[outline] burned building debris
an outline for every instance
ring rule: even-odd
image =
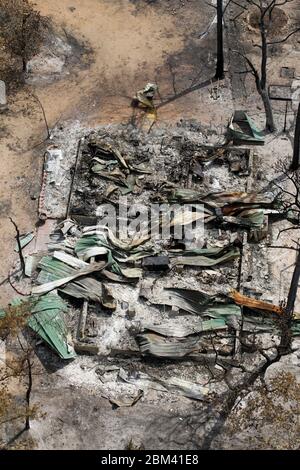
[[[279,328],[277,320],[285,312],[274,295],[278,287],[272,278],[266,255],[271,234],[272,216],[277,214],[277,194],[275,190],[265,191],[255,184],[255,153],[251,148],[231,145],[210,146],[198,132],[176,129],[152,130],[151,135],[130,126],[104,126],[94,131],[76,130],[72,150],[54,144],[46,151],[39,208],[40,222],[33,249],[33,234],[27,234],[23,239],[27,275],[33,282],[30,297],[33,307],[27,326],[63,361],[80,361],[85,357],[96,357],[100,393],[116,408],[137,406],[138,402],[147,400],[149,391],[167,399],[169,394],[199,401],[213,390],[215,382],[207,380],[207,361],[214,367],[218,367],[213,358],[218,357],[221,364],[238,353],[237,336],[242,331],[246,341],[257,336],[275,346],[278,342]],[[196,362],[199,370],[195,377],[183,369],[187,361]],[[148,366],[150,360],[167,362],[169,368],[165,371],[158,365]],[[296,314],[292,326],[294,336],[300,333],[300,323]],[[153,211],[161,205],[172,207],[168,213]],[[135,363],[135,373],[131,372],[131,360]],[[112,366],[107,368],[107,358]]]

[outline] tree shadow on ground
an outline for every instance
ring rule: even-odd
[[[217,81],[214,77],[212,77],[208,79],[199,84],[194,85],[187,88],[162,101],[161,103],[157,105],[157,109],[161,108],[177,100],[178,99],[183,97],[193,92],[201,89],[204,88]]]

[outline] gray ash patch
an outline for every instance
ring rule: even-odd
[[[138,203],[145,204],[159,201],[164,202],[160,189],[166,184],[170,183],[182,188],[194,189],[202,193],[213,191],[231,190],[242,191],[246,189],[246,177],[248,173],[248,162],[249,152],[245,149],[234,149],[222,147],[214,147],[207,145],[205,134],[194,128],[192,122],[189,130],[185,121],[181,127],[180,123],[176,128],[153,130],[150,134],[146,134],[132,126],[122,125],[104,127],[86,137],[80,159],[74,184],[71,202],[71,213],[78,215],[95,215],[97,208],[100,204],[109,202],[116,203],[121,195],[127,195],[128,204]],[[101,151],[95,142],[101,145],[109,145],[120,153],[130,168],[125,168],[113,161]],[[104,170],[102,175],[96,173],[92,168],[100,162],[99,168]]]

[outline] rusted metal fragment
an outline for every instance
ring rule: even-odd
[[[234,290],[229,294],[229,297],[233,299],[236,304],[247,307],[270,312],[278,314],[282,314],[284,313],[284,309],[282,307],[263,301],[249,297],[238,292]]]

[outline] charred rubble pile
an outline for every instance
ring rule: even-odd
[[[31,301],[33,310],[27,325],[63,360],[80,360],[84,354],[97,356],[98,365],[96,369],[107,397],[117,406],[133,406],[149,388],[165,394],[172,393],[199,400],[215,387],[205,365],[209,361],[217,369],[216,356],[220,361],[235,357],[237,350],[237,337],[242,333],[246,339],[259,336],[271,344],[278,343],[278,318],[284,310],[265,297],[272,291],[267,265],[257,275],[268,294],[255,295],[257,283],[249,270],[253,269],[252,254],[264,258],[264,247],[268,242],[268,218],[276,209],[276,194],[255,191],[254,152],[246,147],[222,146],[210,147],[201,133],[179,128],[153,132],[149,135],[128,126],[108,126],[80,138],[76,155],[69,159],[62,148],[52,146],[46,154],[40,205],[40,225],[35,249],[26,253],[26,272],[32,281]],[[153,204],[176,205],[166,219],[159,213],[153,220],[145,217],[134,223],[144,210],[149,215]],[[117,384],[129,385],[132,397],[119,398]],[[107,207],[112,209],[117,221],[116,231],[107,224]],[[119,224],[126,217],[126,238],[122,236]],[[300,333],[299,323],[295,318],[292,328],[295,335]],[[197,362],[197,372],[185,364]],[[167,237],[160,236],[168,225],[170,231]],[[186,228],[194,224],[196,228],[191,234]],[[183,235],[179,240],[173,235],[179,231]],[[114,389],[107,387],[110,380],[114,382]],[[202,244],[194,243],[198,235]]]

